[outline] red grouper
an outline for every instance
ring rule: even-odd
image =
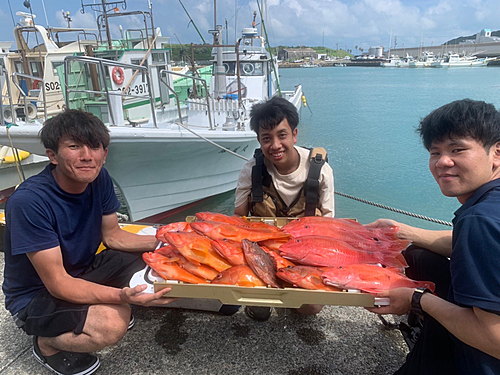
[[[266,285],[277,288],[281,288],[280,280],[276,277],[276,273],[274,265],[271,259],[267,253],[259,247],[257,243],[244,239],[242,242],[243,250],[247,263],[254,272]]]
[[[209,238],[200,235],[192,232],[180,232],[176,233],[172,232],[167,232],[165,235],[165,239],[178,251],[191,262],[197,265],[201,263],[211,267],[220,272],[232,266],[227,260],[223,258],[213,249]]]
[[[157,240],[161,241],[161,242],[165,243],[167,242],[164,236],[164,233],[169,232],[178,232],[180,231],[191,232],[193,231],[190,227],[189,223],[185,222],[174,222],[176,223],[172,223],[162,226],[161,226],[157,229],[156,236]]]
[[[164,256],[157,253],[150,252],[142,253],[142,257],[146,264],[149,266],[165,280],[176,280],[194,284],[198,284],[207,283],[206,280],[194,275],[186,270],[182,268],[175,262]]]
[[[208,221],[219,222],[233,225],[250,227],[250,222],[247,220],[238,216],[230,216],[219,213],[205,212],[200,212],[195,214],[197,220],[204,221]]]
[[[155,253],[168,257],[173,260],[182,268],[193,274],[208,280],[212,280],[218,275],[218,271],[209,266],[202,264],[194,264],[177,251],[172,245],[166,245],[154,251]]]
[[[230,239],[236,241],[242,241],[243,239],[247,239],[251,241],[256,242],[272,239],[285,239],[290,237],[289,235],[281,231],[276,231],[275,229],[265,230],[261,228],[257,229],[215,222],[205,221],[193,222],[190,225],[193,230],[198,233],[206,236],[214,240],[219,239]]]
[[[337,219],[325,217],[304,217],[288,223],[281,229],[295,238],[307,236],[321,236],[335,238],[346,242],[359,249],[372,251],[377,250],[381,250],[396,251],[405,249],[410,243],[410,241],[402,240],[398,239],[396,234],[399,227],[388,227],[384,233],[381,228],[374,229],[366,227],[354,221],[342,219]]]
[[[211,281],[211,284],[215,284],[234,285],[246,287],[266,286],[262,280],[256,275],[249,266],[245,265],[241,265],[237,266],[234,266],[220,273],[215,279]]]
[[[243,265],[247,264],[245,259],[241,242],[231,240],[227,239],[223,239],[221,240],[212,240],[211,243],[212,247],[223,257],[229,261],[233,265]]]
[[[293,267],[282,268],[277,271],[276,275],[281,279],[292,284],[294,286],[312,290],[339,291],[342,289],[324,284],[321,277],[323,270],[319,268],[308,266],[295,266]]]
[[[357,289],[369,292],[377,292],[402,287],[407,287],[411,288],[422,287],[427,288],[434,292],[435,287],[434,283],[426,281],[416,281],[409,278],[396,269],[390,268],[386,268],[375,265],[359,264],[341,266],[323,269],[322,277],[324,284],[335,286],[344,289]]]
[[[293,239],[280,247],[279,251],[281,256],[294,262],[304,265],[327,267],[361,263],[367,264],[370,263],[375,264],[380,263],[392,267],[398,268],[402,270],[407,265],[403,258],[399,252],[391,252],[369,251],[359,250],[340,240],[329,239],[328,246],[324,246],[322,238],[317,239],[312,236],[310,237]]]

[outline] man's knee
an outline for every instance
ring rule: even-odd
[[[84,328],[84,333],[88,334],[97,346],[104,348],[105,347],[117,344],[124,336],[127,331],[128,325],[130,320],[131,312],[130,308],[128,304],[124,304],[120,305],[97,305],[89,307],[89,313]]]

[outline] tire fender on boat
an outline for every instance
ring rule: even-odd
[[[115,66],[112,71],[112,78],[114,82],[118,85],[119,85],[123,84],[124,80],[124,72],[122,68],[118,67]]]

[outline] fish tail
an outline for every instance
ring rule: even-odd
[[[382,252],[381,256],[380,263],[386,266],[387,267],[395,268],[401,271],[403,271],[405,267],[409,267],[405,260],[403,256],[399,254],[395,256],[392,254],[383,254]]]

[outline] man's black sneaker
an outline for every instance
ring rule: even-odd
[[[258,321],[267,321],[269,318],[271,314],[271,307],[248,306],[247,306],[245,308],[245,313],[252,319]]]
[[[135,318],[133,314],[132,313],[130,319],[129,324],[127,330],[131,330],[134,327],[135,323]]]
[[[222,305],[219,310],[219,313],[224,314],[222,315],[230,316],[234,314],[238,311],[241,306],[239,305]]]
[[[33,353],[36,360],[55,373],[61,375],[89,375],[94,373],[99,368],[100,364],[99,358],[88,353],[81,353],[61,351],[51,356],[43,356],[38,345],[38,337],[33,335]]]

